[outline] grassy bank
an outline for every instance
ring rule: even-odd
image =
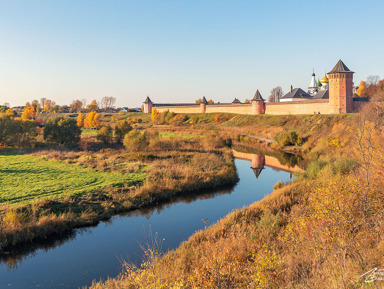
[[[305,138],[304,156],[308,161],[307,172],[301,175],[291,184],[276,189],[272,194],[248,207],[235,211],[219,222],[193,235],[177,249],[161,255],[154,246],[146,249],[144,262],[139,267],[126,263],[121,276],[94,284],[90,288],[368,288],[377,288],[378,283],[367,283],[361,275],[374,268],[382,268],[384,264],[384,192],[383,185],[384,165],[384,133],[382,127],[383,119],[373,118],[368,110],[368,114],[336,116],[317,115],[311,116],[236,116],[221,124],[216,128],[233,134],[244,133],[273,138],[279,131],[294,129]]]
[[[16,154],[6,153],[8,154],[0,154],[0,164],[1,168],[0,177],[1,186],[0,193],[0,204],[4,203],[17,204],[29,203],[34,200],[43,199],[50,199],[61,198],[65,196],[79,195],[102,189],[106,187],[122,187],[128,185],[132,186],[141,183],[145,178],[144,168],[137,172],[129,174],[111,173],[94,170],[90,168],[73,165],[64,161],[56,161],[48,160],[47,157],[38,157]]]
[[[224,148],[215,148],[197,140],[160,139],[143,151],[131,152],[124,149],[108,148],[94,151],[68,150],[41,150],[28,155],[9,154],[0,156],[0,160],[7,164],[1,176],[7,183],[0,195],[2,201],[0,212],[0,250],[8,250],[17,245],[47,238],[53,234],[65,233],[77,227],[93,224],[102,219],[106,219],[117,213],[153,205],[159,202],[165,202],[177,195],[204,190],[236,183],[237,179],[236,171],[230,151]],[[10,172],[11,167],[15,173]]]

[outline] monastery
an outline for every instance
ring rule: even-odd
[[[279,102],[265,102],[258,89],[250,103],[241,103],[237,98],[231,103],[208,103],[205,96],[200,104],[192,103],[153,103],[149,97],[145,99],[143,112],[147,113],[151,113],[154,107],[159,112],[169,111],[177,113],[230,113],[255,115],[260,114],[278,115],[297,114],[336,114],[358,112],[364,104],[368,103],[368,98],[361,98],[357,95],[353,95],[353,73],[340,59],[332,70],[320,80],[316,82],[314,72],[307,92],[299,88],[291,88],[289,92],[281,98]]]

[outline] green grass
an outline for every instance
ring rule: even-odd
[[[82,129],[82,133],[80,134],[87,136],[96,136],[97,134],[97,130],[95,129]]]
[[[142,182],[145,178],[146,174],[142,171],[138,173],[124,175],[117,173],[111,173],[99,171],[88,168],[84,168],[78,165],[73,165],[60,161],[47,160],[43,158],[38,158],[33,156],[12,154],[0,154],[0,203],[8,202],[12,204],[30,202],[35,199],[48,198],[57,198],[69,195],[83,194],[108,187],[117,187],[125,185],[133,185]]]

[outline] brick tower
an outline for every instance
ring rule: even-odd
[[[251,99],[252,107],[252,113],[253,115],[258,114],[265,114],[265,104],[264,100],[261,95],[259,91],[260,90],[257,90],[252,100]]]
[[[152,111],[153,103],[150,99],[148,95],[144,103],[144,111],[142,112],[147,113],[151,113]]]
[[[328,73],[329,79],[329,98],[330,112],[335,114],[344,113],[349,113],[353,111],[353,72],[349,70],[347,66],[340,60],[339,60],[335,67]]]

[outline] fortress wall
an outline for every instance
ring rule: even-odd
[[[290,114],[294,115],[303,114],[313,114],[319,112],[322,114],[328,114],[333,113],[329,104],[328,99],[323,99],[321,100],[314,100],[302,101],[286,102],[266,103],[266,109],[265,114],[276,115],[285,115]]]
[[[217,104],[219,105],[207,105],[206,108],[206,113],[227,113],[246,114],[252,114],[252,105],[250,104],[241,104],[221,105]]]
[[[265,103],[265,114],[274,115],[286,115],[290,114],[294,115],[303,114],[312,114],[320,112],[322,114],[332,114],[333,112],[328,99],[322,99],[318,100],[312,100],[288,102]],[[224,113],[247,114],[253,115],[252,104],[207,104],[205,113]],[[198,105],[172,106],[172,103],[168,106],[162,106],[156,107],[156,103],[152,106],[156,108],[159,113],[170,110],[169,111],[177,113],[202,113],[202,107]],[[358,111],[361,107],[361,102],[354,102],[354,111]]]
[[[154,106],[159,113],[164,112],[169,110],[170,112],[179,113],[185,113],[183,114],[190,113],[201,113],[201,109],[200,105],[192,106],[164,106],[156,107],[156,104],[154,104]]]

